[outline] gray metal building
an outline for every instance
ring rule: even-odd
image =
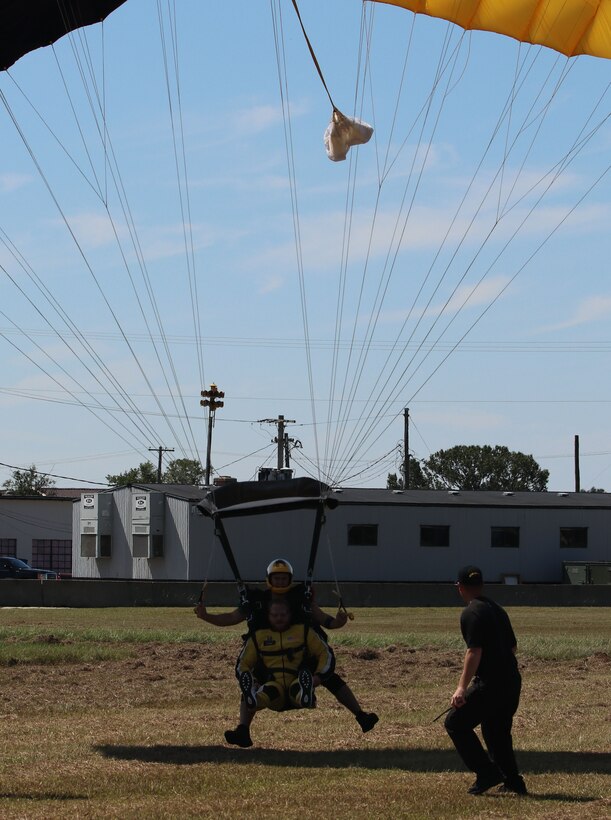
[[[383,489],[343,489],[332,493],[339,503],[327,515],[320,542],[315,578],[322,580],[400,582],[452,582],[458,566],[470,562],[480,564],[488,581],[556,583],[563,581],[563,562],[611,562],[611,495],[582,493],[523,493],[443,491],[395,491]],[[73,506],[73,573],[75,577],[98,578],[231,581],[232,575],[210,520],[200,515],[196,505],[206,490],[170,484],[127,487],[100,493],[83,493]],[[268,561],[280,555],[292,561],[298,578],[304,575],[312,536],[314,512],[303,510],[232,519],[225,524],[244,581],[261,580]]]
[[[72,537],[71,512],[74,496],[79,494],[79,490],[64,495],[62,490],[50,496],[18,496],[10,494],[0,494],[0,555],[19,558],[38,568],[53,570],[65,576],[69,576],[72,569]]]

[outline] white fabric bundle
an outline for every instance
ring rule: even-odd
[[[328,158],[334,162],[345,160],[349,150],[353,145],[364,144],[369,141],[373,133],[373,128],[368,124],[358,119],[347,117],[335,108],[332,118],[324,134],[324,142]]]

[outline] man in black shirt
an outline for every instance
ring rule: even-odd
[[[501,790],[522,795],[528,793],[525,784],[518,771],[513,749],[511,731],[513,718],[519,703],[521,680],[515,655],[516,639],[508,616],[504,609],[483,595],[483,578],[480,568],[468,565],[459,571],[457,584],[459,593],[466,605],[461,616],[461,631],[467,647],[461,678],[451,701],[452,708],[445,721],[445,727],[465,765],[476,774],[476,780],[468,790],[470,794],[481,795],[493,786],[502,783]],[[474,729],[479,724],[488,752],[487,754]]]

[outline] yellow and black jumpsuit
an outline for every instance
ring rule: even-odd
[[[251,672],[261,685],[256,694],[257,710],[268,708],[278,712],[291,707],[301,708],[300,689],[297,678],[300,667],[306,666],[323,680],[334,672],[334,654],[315,632],[304,624],[294,624],[284,631],[279,632],[268,629],[259,629],[248,638],[237,661],[236,672],[238,676],[245,671]]]

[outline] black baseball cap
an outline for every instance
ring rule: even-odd
[[[459,570],[456,582],[464,586],[481,586],[483,583],[483,578],[481,569],[473,565],[467,565]]]

